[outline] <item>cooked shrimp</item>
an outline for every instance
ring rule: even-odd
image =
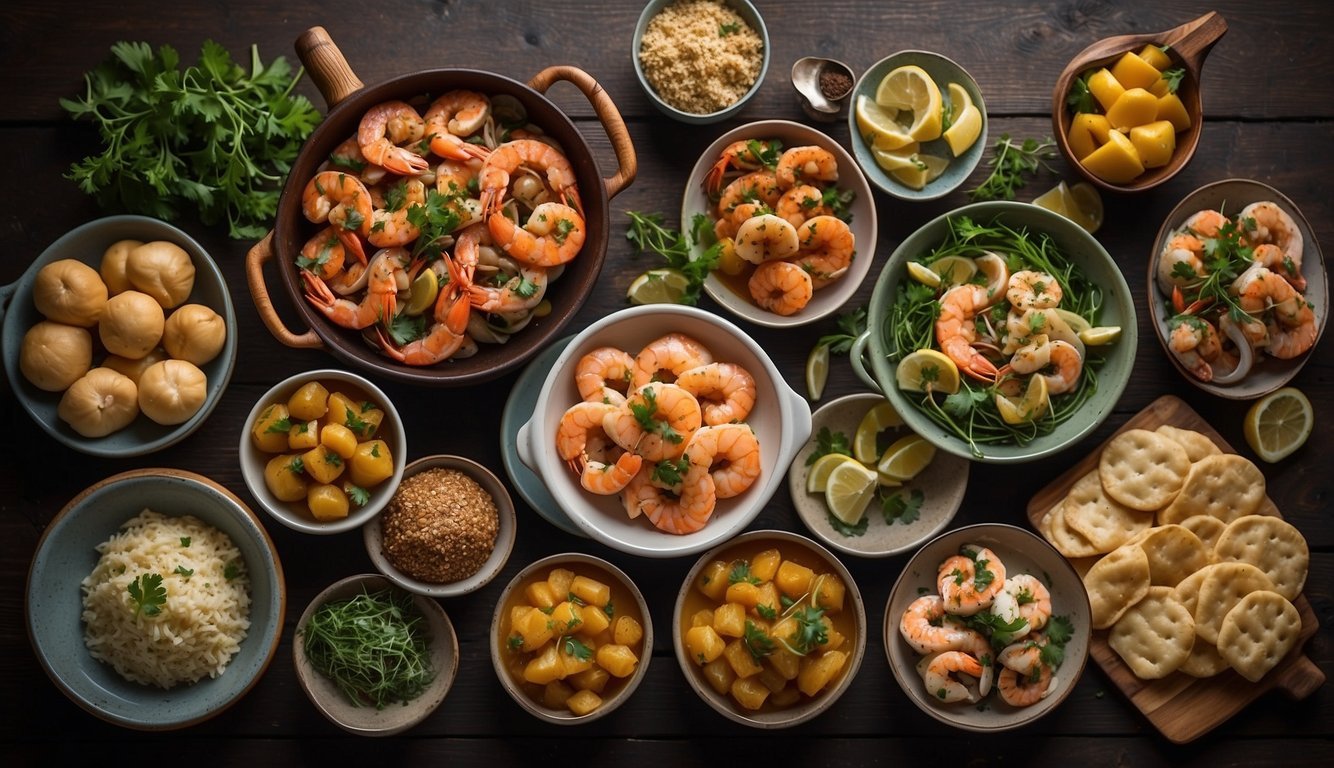
[[[403,194],[401,200],[395,199],[388,207],[373,210],[371,226],[366,237],[371,244],[380,247],[388,247],[403,246],[413,242],[421,235],[421,230],[409,220],[408,212],[411,208],[425,204],[426,200],[425,186],[420,180],[413,178],[403,180]]]
[[[762,170],[744,175],[731,182],[723,190],[719,199],[717,211],[719,216],[727,216],[740,204],[748,202],[759,202],[772,209],[778,202],[782,193],[774,173]]]
[[[575,208],[579,208],[576,179],[572,166],[562,153],[548,144],[534,139],[520,139],[501,144],[487,156],[478,178],[484,212],[489,216],[499,212],[506,198],[511,181],[524,167],[543,175],[547,184],[558,198]]]
[[[838,179],[838,165],[836,157],[829,150],[816,146],[802,146],[788,149],[780,157],[775,170],[775,177],[781,189],[788,189],[799,183],[814,180],[835,183]]]
[[[1050,592],[1041,580],[1030,574],[1021,573],[1009,576],[1005,581],[1004,591],[1015,598],[1018,605],[1019,614],[1028,624],[1028,631],[1035,632],[1044,628],[1050,619],[1052,608]]]
[[[735,252],[738,257],[752,264],[760,264],[767,261],[785,259],[798,253],[800,242],[797,229],[788,221],[773,214],[761,214],[744,220],[737,229],[735,240]]]
[[[685,450],[685,454],[691,462],[704,464],[709,470],[714,482],[717,498],[731,498],[739,495],[749,489],[761,473],[761,459],[759,442],[753,430],[746,424],[722,424],[715,426],[704,426],[697,430],[691,438]]]
[[[854,257],[855,238],[847,223],[835,216],[821,215],[807,219],[798,230],[799,253],[794,262],[811,274],[813,290],[818,290],[840,278],[848,269]]]
[[[1183,225],[1184,229],[1202,238],[1218,238],[1221,227],[1227,224],[1229,220],[1219,211],[1211,209],[1205,209],[1195,213],[1186,219]]]
[[[834,210],[823,202],[823,193],[820,188],[805,184],[798,184],[784,192],[775,207],[775,214],[790,222],[794,227],[799,227],[809,219],[818,216],[832,216]]]
[[[603,390],[609,387],[619,391],[625,391],[629,385],[635,360],[629,353],[615,347],[606,346],[597,348],[582,356],[576,364],[575,381],[581,397],[585,401],[600,401],[604,395]]]
[[[1222,354],[1222,346],[1217,331],[1209,321],[1194,315],[1177,315],[1170,319],[1169,349],[1181,364],[1194,376],[1204,382],[1212,382],[1214,377],[1213,365]]]
[[[1012,643],[1001,650],[997,656],[997,661],[1004,667],[1015,671],[1023,675],[1032,674],[1036,668],[1042,665],[1041,652],[1047,643],[1045,636],[1037,631],[1026,638]]]
[[[1051,342],[1050,362],[1051,373],[1040,373],[1046,380],[1049,395],[1059,395],[1073,390],[1078,383],[1083,367],[1083,357],[1080,351],[1067,341],[1059,339]]]
[[[919,654],[935,653],[972,647],[979,640],[986,642],[982,636],[974,631],[947,620],[944,601],[939,595],[929,594],[917,598],[908,607],[901,618],[899,627],[901,636]]]
[[[741,203],[735,207],[730,215],[720,217],[715,220],[714,227],[715,236],[720,240],[725,239],[735,239],[741,225],[751,218],[771,211],[761,203]]]
[[[1268,243],[1256,245],[1253,251],[1254,261],[1285,278],[1297,291],[1304,291],[1306,287],[1306,278],[1301,274],[1299,265],[1291,261],[1284,251],[1276,245]]]
[[[1056,679],[1050,667],[1040,664],[1034,671],[1028,674],[1022,674],[1008,667],[1003,667],[997,679],[997,688],[1002,699],[1011,706],[1020,707],[1030,706],[1045,698],[1053,690]]]
[[[366,112],[360,123],[357,138],[362,153],[368,161],[401,175],[414,175],[426,171],[430,166],[426,159],[400,146],[405,143],[420,141],[426,132],[426,123],[413,107],[405,102],[395,100],[376,105]]]
[[[701,530],[710,518],[716,506],[717,498],[712,477],[705,466],[689,463],[678,494],[673,494],[648,482],[635,482],[645,471],[635,477],[625,491],[624,498],[628,513],[632,519],[642,512],[658,529],[675,534],[687,534]]]
[[[519,273],[511,277],[500,285],[486,285],[474,284],[467,287],[473,306],[482,312],[493,313],[516,312],[533,309],[544,299],[548,283],[548,269],[540,266],[525,265],[520,268]]]
[[[994,382],[999,372],[995,365],[972,346],[977,334],[974,318],[993,302],[983,286],[972,284],[962,284],[949,289],[940,299],[940,311],[935,324],[936,337],[941,349],[965,374],[982,381]]]
[[[1281,276],[1263,267],[1256,267],[1248,270],[1234,282],[1233,288],[1239,295],[1238,302],[1244,311],[1254,317],[1264,316],[1269,338],[1268,353],[1278,359],[1291,359],[1309,350],[1314,344],[1317,334],[1314,311],[1308,302]]]
[[[615,406],[597,402],[582,401],[568,408],[558,422],[556,444],[558,454],[563,461],[575,461],[587,452],[590,436],[595,433],[602,433],[605,418],[619,409]]]
[[[980,662],[970,655],[961,651],[947,651],[935,657],[929,664],[923,678],[928,695],[944,703],[952,703],[960,701],[974,702],[980,699],[980,693],[974,693],[955,676],[964,675],[978,679],[982,678],[983,668]]]
[[[726,172],[730,169],[753,170],[763,167],[765,155],[781,147],[780,142],[749,139],[734,142],[723,150],[718,161],[705,176],[705,190],[711,196],[717,194],[722,187]]]
[[[558,455],[565,460],[579,473],[582,487],[595,494],[612,495],[621,492],[639,471],[643,461],[639,455],[627,452],[622,454],[613,461],[605,461],[607,457],[601,446],[606,439],[603,429],[603,421],[608,414],[618,410],[617,406],[595,402],[583,401],[567,410],[558,424],[557,437]],[[595,442],[600,449],[590,449]]]
[[[622,448],[655,462],[678,457],[683,453],[688,441],[702,423],[700,407],[693,395],[676,385],[654,382],[635,389],[627,398],[626,404],[605,416],[603,427],[608,436]]]
[[[1241,227],[1252,245],[1272,244],[1280,249],[1282,255],[1277,261],[1285,266],[1285,270],[1275,270],[1288,279],[1298,291],[1305,290],[1305,278],[1300,274],[1304,245],[1302,233],[1291,216],[1274,202],[1264,201],[1254,203],[1244,207],[1238,216]]]
[[[1031,374],[1049,365],[1051,359],[1052,345],[1047,334],[1039,334],[1029,338],[1029,342],[1015,351],[1008,365],[1009,370],[1022,375]]]
[[[468,338],[466,333],[470,312],[470,306],[466,292],[458,288],[459,282],[457,268],[449,258],[445,257],[454,289],[439,291],[434,307],[433,316],[434,321],[426,336],[411,342],[398,349],[385,336],[383,330],[377,328],[384,351],[391,357],[407,365],[419,366],[430,365],[449,359],[462,349]]]
[[[598,495],[614,495],[622,492],[639,472],[643,465],[643,457],[626,451],[614,462],[603,462],[595,460],[585,454],[579,461],[582,465],[580,476],[581,485],[585,490]]]
[[[755,404],[757,388],[753,376],[738,364],[714,362],[684,371],[677,378],[676,383],[701,401],[704,423],[711,426],[744,421]]]
[[[434,100],[424,116],[427,123],[433,130],[442,128],[449,133],[461,137],[467,137],[482,128],[491,112],[490,100],[483,94],[463,89],[457,89],[443,94]]]
[[[1009,281],[1006,296],[1012,307],[1022,310],[1033,309],[1049,309],[1057,307],[1061,301],[1063,293],[1059,282],[1050,274],[1032,270],[1022,270],[1012,274]]]
[[[302,205],[303,213],[308,220],[315,223],[327,222],[334,228],[345,248],[361,261],[366,262],[367,258],[357,235],[367,235],[371,226],[372,206],[371,197],[367,189],[356,177],[342,172],[325,171],[316,174],[307,184],[303,192]]]
[[[1171,297],[1174,287],[1185,288],[1196,284],[1209,274],[1204,262],[1204,243],[1193,235],[1182,233],[1170,238],[1160,255],[1156,272],[1159,289],[1166,295]]]
[[[552,267],[569,262],[578,254],[585,241],[586,227],[583,217],[573,208],[561,203],[550,202],[539,205],[522,227],[501,212],[492,213],[486,221],[496,245],[514,258],[528,264],[543,267]]]
[[[353,173],[364,183],[368,185],[378,184],[387,174],[386,169],[367,160],[362,153],[356,136],[352,136],[339,145],[331,152],[328,170]]]
[[[468,160],[445,159],[436,167],[435,183],[437,191],[446,195],[465,195],[470,197],[475,194],[476,183],[482,167],[483,159],[471,156]]]
[[[298,261],[298,267],[314,273],[327,282],[342,271],[345,263],[345,250],[337,230],[332,227],[326,227],[306,242],[301,251],[301,257]]]
[[[937,584],[946,612],[958,615],[970,616],[990,607],[996,595],[1003,587],[1005,579],[1005,566],[988,548],[969,545],[962,548],[963,554],[952,556],[943,561],[938,571]]]
[[[784,261],[768,261],[757,267],[748,281],[748,287],[751,297],[759,307],[782,316],[789,316],[803,309],[809,302],[813,293],[813,280],[808,272],[795,264]]]
[[[713,356],[700,342],[684,334],[671,333],[649,342],[634,359],[631,381],[631,387],[636,389],[654,381],[674,382],[678,376],[688,370],[713,362]]]
[[[303,270],[301,274],[306,284],[306,298],[332,322],[344,327],[355,329],[366,328],[380,320],[392,318],[395,312],[396,294],[398,287],[397,275],[405,270],[409,260],[407,252],[400,248],[381,250],[373,257],[368,268],[367,293],[360,303],[336,297],[323,280],[311,273]]]

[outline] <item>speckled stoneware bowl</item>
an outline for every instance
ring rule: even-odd
[[[430,664],[435,673],[434,679],[421,695],[409,701],[377,709],[373,706],[353,705],[335,683],[315,669],[305,651],[304,630],[314,613],[325,604],[383,590],[399,590],[386,577],[376,574],[363,574],[344,578],[319,593],[306,608],[298,621],[293,643],[293,661],[300,685],[311,702],[328,720],[349,733],[365,736],[390,736],[402,733],[421,722],[439,706],[451,688],[459,667],[459,649],[456,633],[445,611],[434,599],[411,595],[413,605],[424,621],[424,626],[430,637]]]
[[[446,583],[426,582],[410,576],[393,565],[383,551],[382,514],[376,514],[362,529],[364,543],[368,554],[376,569],[396,585],[416,594],[437,598],[458,596],[474,592],[489,583],[504,567],[511,553],[516,535],[516,513],[511,497],[496,475],[480,464],[464,457],[444,455],[434,455],[415,460],[404,469],[403,481],[423,471],[436,468],[457,470],[464,473],[479,485],[490,495],[496,506],[498,526],[494,547],[489,556],[475,573],[462,580]]]
[[[104,479],[75,496],[45,529],[29,569],[26,597],[26,622],[32,648],[46,673],[64,694],[92,715],[116,725],[139,730],[169,730],[191,726],[219,714],[244,696],[264,673],[275,654],[283,628],[286,588],[278,553],[259,519],[239,498],[213,480],[181,469],[137,469]],[[165,690],[124,680],[112,667],[93,659],[84,645],[81,581],[92,572],[100,556],[95,548],[146,507],[169,516],[191,515],[227,534],[242,554],[250,580],[250,628],[221,676]]]
[[[183,231],[167,223],[144,216],[120,215],[94,220],[73,229],[50,245],[15,283],[0,288],[0,313],[4,313],[0,333],[6,374],[18,403],[49,436],[78,452],[105,457],[124,457],[144,455],[166,448],[186,438],[203,424],[216,406],[230,380],[235,363],[237,324],[225,278],[203,247]],[[141,413],[129,426],[101,438],[87,438],[72,430],[56,413],[62,394],[40,390],[27,381],[18,365],[23,337],[32,326],[44,319],[30,298],[37,273],[48,264],[61,259],[75,259],[97,269],[108,246],[125,238],[146,242],[160,240],[175,243],[188,253],[196,270],[193,288],[185,303],[205,304],[223,318],[228,332],[222,349],[214,359],[199,367],[208,379],[204,403],[192,417],[178,425],[160,425]],[[106,356],[93,327],[95,366]]]

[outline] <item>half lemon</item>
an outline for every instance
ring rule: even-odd
[[[829,511],[838,519],[848,525],[855,525],[861,521],[867,507],[875,494],[878,483],[877,473],[855,461],[841,463],[835,466],[830,474],[825,492]]]
[[[920,66],[908,65],[897,68],[886,75],[877,88],[875,102],[882,107],[909,112],[913,115],[912,123],[907,132],[913,141],[928,141],[940,138],[942,131],[942,98],[938,86]]]
[[[1243,427],[1246,441],[1260,458],[1271,463],[1281,460],[1294,452],[1306,442],[1313,428],[1314,418],[1312,406],[1304,394],[1296,388],[1284,387],[1260,399],[1250,408],[1245,417]]]

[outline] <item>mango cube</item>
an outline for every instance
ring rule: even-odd
[[[600,607],[587,606],[580,612],[583,624],[577,628],[578,633],[591,637],[595,636],[607,629],[611,626],[611,620]]]
[[[723,656],[736,675],[741,678],[751,677],[760,673],[763,668],[754,658],[745,644],[739,639],[735,639],[726,645],[723,652]]]
[[[387,443],[377,439],[359,443],[349,463],[350,478],[356,484],[364,488],[371,488],[394,476],[394,460]]]
[[[583,615],[587,610],[569,600],[558,603],[550,615],[555,633],[560,634],[571,632],[581,627],[584,621]],[[591,611],[597,609],[587,609]]]
[[[752,608],[758,603],[760,594],[757,586],[747,581],[741,581],[729,586],[725,594],[725,600],[729,603],[738,603],[748,608]]]
[[[534,582],[525,588],[525,595],[529,603],[538,609],[553,609],[559,600],[547,582]],[[559,599],[566,597],[561,595]]]
[[[1139,154],[1145,168],[1154,168],[1163,166],[1169,163],[1175,149],[1175,131],[1171,121],[1161,120],[1132,128],[1129,137]]]
[[[691,615],[690,626],[712,626],[714,621],[714,611],[707,609],[702,609]]]
[[[743,678],[735,680],[732,684],[730,691],[733,698],[742,708],[754,711],[760,709],[770,694],[770,690],[757,680]]]
[[[768,549],[756,555],[750,563],[750,573],[762,582],[772,581],[782,561],[781,554],[778,549]]]
[[[1136,54],[1159,71],[1165,70],[1171,66],[1171,59],[1161,47],[1151,44],[1147,44]]]
[[[643,638],[643,628],[639,621],[630,616],[619,616],[613,623],[613,639],[615,643],[630,646],[638,644]],[[711,615],[710,620],[702,626],[711,626],[712,622]]]
[[[1175,131],[1185,131],[1191,127],[1191,120],[1184,104],[1177,94],[1168,94],[1157,99],[1156,120],[1166,120],[1172,123]]]
[[[272,404],[264,409],[257,418],[251,429],[251,439],[256,449],[266,453],[280,453],[288,449],[288,428],[289,412],[286,404]]]
[[[1143,173],[1143,165],[1135,147],[1128,138],[1118,131],[1112,131],[1109,135],[1110,140],[1082,160],[1081,164],[1091,173],[1109,183],[1118,184],[1129,182]]]
[[[1106,112],[1106,117],[1113,128],[1125,130],[1154,121],[1157,115],[1157,97],[1142,88],[1132,88],[1126,90]]]
[[[563,568],[556,568],[551,571],[548,576],[547,581],[554,595],[560,596],[564,600],[570,592],[570,586],[575,576],[574,572]]]
[[[349,429],[342,425],[330,423],[325,425],[320,429],[319,442],[331,450],[345,460],[353,458],[358,443],[356,435]]]
[[[1104,111],[1108,110],[1125,91],[1125,87],[1121,85],[1108,69],[1104,68],[1096,71],[1088,80],[1088,88]]]
[[[543,705],[552,709],[564,709],[568,700],[575,692],[570,686],[561,681],[558,680],[547,683],[544,688],[542,700]]]
[[[602,582],[582,576],[575,576],[570,585],[570,593],[584,601],[587,605],[601,607],[606,605],[610,599],[610,587]]]
[[[1129,89],[1137,88],[1146,89],[1160,78],[1160,70],[1134,52],[1126,52],[1111,68],[1111,73],[1124,88]]]
[[[843,610],[846,587],[842,581],[837,575],[831,573],[822,575],[817,581],[816,592],[814,596],[814,601],[817,607],[824,609],[827,614],[834,614]]]
[[[732,683],[738,678],[726,658],[721,657],[705,665],[702,669],[706,681],[712,689],[720,695],[728,694]]]
[[[288,432],[287,440],[289,449],[295,451],[307,451],[319,444],[319,433],[317,420],[307,422],[300,422],[293,424]]]
[[[797,678],[798,688],[802,693],[808,696],[814,696],[827,686],[843,667],[848,655],[839,651],[829,651],[816,658],[808,658],[802,661],[801,670]]]
[[[742,637],[744,633],[746,617],[745,607],[738,603],[725,603],[717,608],[714,613],[713,629],[720,635],[728,637]]]
[[[789,560],[781,563],[775,576],[775,583],[781,593],[791,598],[796,599],[805,594],[809,589],[811,581],[814,576],[813,570]]]
[[[323,417],[327,411],[328,390],[319,381],[310,381],[298,388],[289,398],[287,405],[287,409],[295,419],[303,421],[312,421]]]
[[[728,564],[722,561],[713,561],[703,568],[697,580],[696,587],[705,597],[714,602],[722,602],[725,593],[729,585],[728,574]]]
[[[533,652],[540,648],[554,637],[554,633],[551,620],[544,612],[532,608],[523,620],[514,628],[523,639],[521,650],[527,652]]]
[[[597,694],[589,690],[583,690],[577,692],[567,700],[566,705],[572,714],[578,716],[582,716],[590,713],[598,709],[602,704],[602,698]]]
[[[558,652],[555,645],[551,644],[546,646],[543,652],[529,662],[524,668],[523,677],[528,682],[543,686],[564,676],[564,672]]]
[[[1068,140],[1073,154],[1081,160],[1107,141],[1111,126],[1104,115],[1089,113],[1079,113],[1074,116],[1068,136]]]
[[[615,678],[624,678],[630,676],[635,671],[639,660],[635,653],[627,646],[615,644],[608,644],[598,648],[596,654],[597,664]]]
[[[566,680],[577,690],[588,690],[600,694],[605,688],[610,679],[610,674],[600,666],[594,666],[581,672],[567,676]]]

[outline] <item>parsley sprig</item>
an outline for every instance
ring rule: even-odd
[[[1026,176],[1036,173],[1041,168],[1052,170],[1049,163],[1056,158],[1056,144],[1050,136],[1041,141],[1030,138],[1017,143],[1007,134],[1003,134],[993,145],[991,158],[987,164],[992,170],[986,180],[978,187],[970,191],[970,199],[975,201],[1001,199],[1014,200],[1016,190],[1024,186],[1027,181]]]
[[[817,346],[828,346],[831,354],[847,354],[856,338],[866,331],[868,311],[864,305],[838,315],[836,322],[839,330],[834,333],[823,335],[817,340]]]
[[[718,267],[722,245],[717,241],[707,215],[697,213],[692,220],[689,235],[677,231],[665,226],[661,215],[627,211],[631,223],[626,232],[626,237],[633,245],[637,253],[652,252],[662,256],[670,268],[678,270],[686,277],[687,286],[679,303],[693,306],[697,304],[705,280],[710,272]],[[692,245],[705,248],[698,257],[692,259]]]
[[[629,404],[630,410],[640,427],[647,432],[657,434],[670,443],[677,444],[681,443],[685,437],[673,428],[667,420],[654,418],[657,408],[657,395],[652,387],[646,387],[641,390],[639,399]]]
[[[166,602],[167,594],[162,575],[154,573],[145,573],[137,577],[129,583],[127,590],[132,601],[135,605],[135,615],[155,616],[159,614]]]

